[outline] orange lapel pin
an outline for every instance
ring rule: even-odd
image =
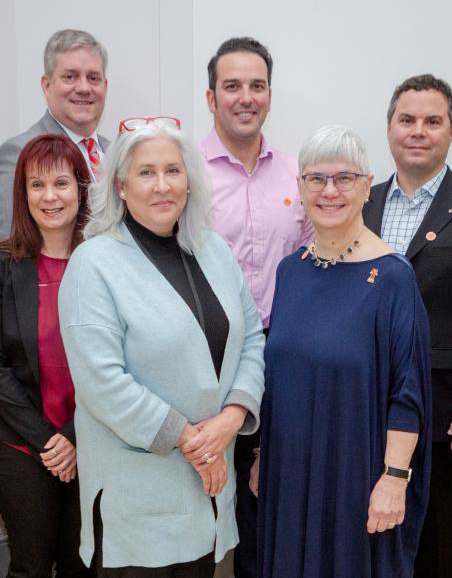
[[[375,281],[375,279],[378,275],[378,269],[376,268],[372,268],[369,274],[369,278],[368,276],[367,282],[372,283],[376,282]]]

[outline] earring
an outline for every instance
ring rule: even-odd
[[[190,189],[188,186],[187,191],[187,195],[190,194]]]
[[[119,195],[121,199],[124,199],[124,193],[122,192],[120,192]]]

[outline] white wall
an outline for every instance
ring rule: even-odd
[[[273,0],[229,0],[225,3],[208,0],[194,0],[194,114],[195,138],[203,138],[212,123],[204,99],[198,95],[205,91],[207,83],[206,64],[222,41],[231,36],[248,35],[254,36],[269,48],[274,60],[272,111],[267,120],[265,132],[271,143],[293,154],[297,154],[303,140],[319,127],[328,124],[341,124],[356,130],[367,143],[370,163],[377,182],[387,177],[393,167],[386,142],[386,109],[395,86],[412,75],[430,72],[452,83],[452,3],[445,0]]]
[[[264,131],[271,143],[295,155],[302,141],[319,126],[331,123],[346,125],[356,130],[367,142],[371,164],[378,182],[393,169],[386,142],[385,113],[395,85],[411,75],[429,71],[452,82],[451,56],[452,52],[452,3],[442,0],[234,0],[130,0],[124,2],[83,0],[2,0],[2,17],[0,21],[0,48],[2,56],[3,89],[0,93],[0,141],[26,129],[42,115],[45,105],[41,92],[42,54],[46,40],[57,29],[71,27],[86,29],[104,43],[109,53],[109,92],[101,129],[107,137],[113,138],[119,120],[128,116],[168,114],[180,117],[185,130],[199,141],[207,134],[212,122],[206,106],[207,62],[222,41],[233,35],[252,35],[268,46],[274,58],[273,103]]]
[[[0,21],[0,39],[2,51],[2,63],[8,67],[8,90],[3,87],[0,98],[0,141],[25,130],[42,116],[46,105],[40,86],[40,80],[43,70],[43,52],[46,42],[54,31],[64,28],[80,28],[93,34],[106,48],[109,54],[109,64],[107,72],[109,87],[106,106],[101,126],[101,133],[110,138],[115,136],[119,121],[129,116],[169,114],[178,116],[184,120],[184,127],[192,133],[192,99],[191,80],[193,63],[192,54],[192,0],[128,0],[124,2],[105,0],[78,0],[74,2],[67,0],[2,0],[2,17]]]

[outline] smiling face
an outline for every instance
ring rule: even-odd
[[[395,111],[388,128],[388,141],[399,173],[409,172],[427,181],[440,171],[446,160],[452,136],[452,129],[448,113],[448,105],[446,97],[437,90],[430,89],[421,91],[409,90],[402,93],[397,101]]]
[[[263,58],[253,52],[236,52],[223,55],[217,61],[217,79],[215,91],[207,90],[207,97],[209,109],[215,116],[215,127],[221,139],[227,147],[228,143],[237,144],[246,141],[253,141],[260,137],[261,128],[270,109],[271,91],[268,82],[268,75],[267,66]]]
[[[303,180],[299,177],[299,186],[301,199],[304,207],[316,230],[320,228],[330,229],[339,228],[346,232],[353,229],[362,219],[362,209],[365,201],[368,197],[373,176],[357,178],[354,186],[350,191],[340,192],[333,183],[332,179],[328,179],[327,183],[323,191],[315,193],[309,191]],[[352,163],[345,161],[333,161],[306,165],[303,170],[304,175],[310,174],[333,175],[344,172],[360,174],[361,170]]]
[[[98,126],[104,107],[107,88],[107,82],[104,76],[102,58],[98,52],[84,48],[80,48],[63,52],[57,55],[55,69],[51,77],[43,76],[41,82],[42,88],[47,99],[49,110],[57,120],[74,132],[82,136],[90,136]]]
[[[31,215],[40,230],[45,243],[46,236],[56,231],[67,232],[68,237],[72,237],[76,221],[79,205],[77,178],[66,162],[60,166],[55,167],[46,172],[42,172],[31,166],[26,169],[26,187],[28,206]]]
[[[136,221],[159,236],[168,236],[172,233],[175,223],[184,210],[187,200],[188,181],[184,162],[179,147],[175,142],[163,137],[146,140],[135,146],[128,169],[127,178],[124,183],[119,183],[119,194],[126,204],[128,210]]]

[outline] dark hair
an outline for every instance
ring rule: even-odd
[[[256,40],[250,37],[235,37],[227,40],[221,44],[216,53],[210,60],[207,68],[209,81],[209,88],[214,91],[216,86],[217,78],[217,64],[220,57],[226,54],[238,52],[249,52],[259,55],[265,62],[267,67],[268,85],[271,86],[271,80],[273,64],[272,58],[267,48]]]
[[[412,90],[418,91],[429,90],[436,90],[445,96],[448,102],[448,115],[452,126],[452,93],[451,88],[448,83],[441,79],[436,78],[431,74],[424,74],[422,75],[414,76],[407,79],[400,85],[396,87],[390,102],[387,114],[387,119],[388,125],[390,124],[395,111],[397,102],[402,93]]]
[[[82,230],[88,219],[89,212],[88,203],[88,190],[90,175],[86,162],[79,148],[66,136],[54,134],[46,134],[34,138],[25,145],[17,161],[13,191],[13,213],[11,234],[10,238],[0,243],[0,249],[8,251],[13,259],[19,260],[25,257],[37,258],[42,248],[43,242],[42,235],[29,210],[26,184],[27,174],[30,168],[35,166],[39,173],[45,173],[66,163],[73,172],[78,184],[79,202],[79,207],[73,234],[71,251],[82,241]]]

